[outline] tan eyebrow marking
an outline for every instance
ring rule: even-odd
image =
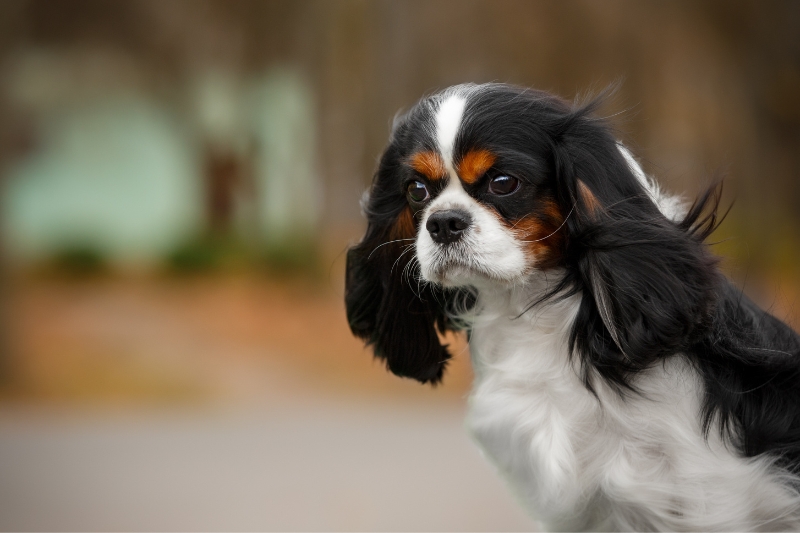
[[[488,150],[482,149],[468,151],[457,164],[457,171],[460,179],[466,183],[471,184],[480,179],[492,166],[496,160],[496,156]]]
[[[410,157],[409,163],[412,168],[430,180],[434,181],[442,179],[446,177],[447,173],[443,159],[438,153],[431,151],[424,151],[416,153]]]

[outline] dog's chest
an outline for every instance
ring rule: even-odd
[[[568,357],[566,328],[574,310],[564,304],[545,316],[519,318],[505,313],[485,314],[476,321],[470,345],[476,377],[470,400],[468,425],[476,440],[523,502],[542,518],[569,515],[588,492],[597,475],[597,461],[604,448],[598,442],[604,439],[597,399],[583,386]]]

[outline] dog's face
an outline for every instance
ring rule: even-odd
[[[521,127],[519,107],[507,93],[482,94],[478,88],[464,88],[442,94],[430,104],[430,112],[408,123],[411,142],[401,148],[399,188],[404,191],[412,218],[419,221],[413,229],[421,279],[448,287],[484,285],[488,283],[513,284],[525,279],[535,269],[546,269],[557,265],[563,252],[563,234],[558,231],[564,220],[564,214],[555,199],[553,177],[547,160],[546,143],[540,130]]]
[[[436,334],[452,327],[448,320],[448,305],[461,289],[494,290],[519,284],[538,272],[557,269],[559,282],[552,290],[585,293],[581,317],[594,329],[571,338],[572,344],[592,344],[624,360],[634,348],[631,336],[641,324],[633,323],[631,332],[622,330],[629,320],[642,322],[638,313],[651,297],[673,308],[694,297],[673,287],[657,287],[652,278],[666,270],[668,285],[686,273],[670,263],[675,257],[665,257],[661,263],[647,263],[642,257],[656,258],[665,246],[691,246],[685,231],[659,211],[640,176],[635,175],[625,153],[602,121],[591,117],[592,106],[575,107],[549,94],[499,84],[458,86],[424,99],[397,121],[363,207],[369,223],[364,240],[348,252],[346,301],[351,330],[371,344],[393,372],[423,381],[438,382],[449,355]],[[631,302],[620,302],[614,286],[628,286]],[[633,241],[646,243],[638,248],[629,246]],[[666,324],[674,328],[692,325]]]

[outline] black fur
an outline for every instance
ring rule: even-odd
[[[766,452],[777,457],[780,465],[800,474],[800,337],[785,324],[761,309],[724,279],[718,287],[718,297],[711,327],[705,335],[687,351],[704,378],[706,393],[703,409],[704,423],[707,430],[716,417],[721,424],[721,432],[747,456],[754,456]]]
[[[470,92],[455,149],[456,159],[469,149],[484,148],[497,155],[497,161],[486,177],[466,188],[471,195],[510,220],[540,210],[542,199],[554,199],[565,216],[563,248],[557,265],[565,276],[550,292],[530,305],[546,304],[546,300],[581,294],[581,306],[570,336],[571,352],[580,359],[585,385],[592,390],[595,379],[603,379],[623,394],[636,393],[636,374],[672,356],[687,357],[701,374],[706,389],[702,415],[706,430],[717,420],[725,436],[747,457],[769,452],[790,470],[800,470],[800,337],[787,325],[755,306],[717,270],[717,261],[703,242],[718,224],[719,187],[713,186],[700,197],[680,222],[671,221],[662,214],[629,168],[608,125],[593,115],[598,102],[576,107],[548,94],[495,83]],[[392,225],[407,205],[404,186],[415,177],[402,161],[416,148],[436,149],[429,135],[434,99],[425,99],[400,120],[376,173],[366,210],[369,226],[365,239],[348,253],[346,309],[353,332],[374,346],[393,372],[425,382],[438,382],[449,354],[435,333],[453,326],[447,322],[447,306],[454,296],[402,274],[414,251],[401,255],[411,241],[389,244]],[[525,183],[520,193],[502,199],[486,193],[487,181],[501,170]]]

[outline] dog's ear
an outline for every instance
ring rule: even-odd
[[[391,144],[382,158],[364,207],[368,222],[366,234],[362,241],[347,252],[345,300],[348,320],[352,332],[373,347],[376,356],[385,360],[389,370],[397,375],[412,378],[422,382],[436,383],[440,381],[450,355],[446,346],[441,345],[436,329],[443,333],[448,327],[444,306],[449,295],[427,283],[419,282],[414,246],[418,222],[406,200],[402,186],[402,163],[395,147]]]
[[[554,135],[553,164],[559,201],[574,213],[567,221],[566,276],[563,287],[582,294],[580,307],[570,338],[570,349],[582,357],[585,381],[590,387],[592,369],[623,389],[631,386],[628,376],[645,368],[660,358],[688,348],[708,323],[717,275],[714,260],[702,242],[715,225],[715,204],[710,215],[703,215],[707,206],[720,198],[708,191],[689,211],[682,221],[669,220],[658,208],[643,176],[635,176],[632,157],[626,156],[606,125],[591,115],[591,106],[569,112]]]

